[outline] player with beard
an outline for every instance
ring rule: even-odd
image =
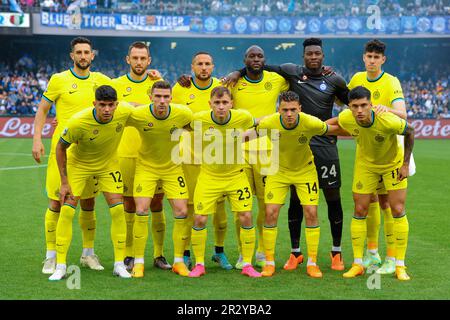
[[[302,112],[315,116],[323,121],[331,118],[333,106],[336,98],[344,103],[348,103],[348,91],[345,80],[340,76],[330,71],[329,67],[323,67],[324,54],[322,48],[322,40],[315,38],[310,38],[303,42],[304,49],[303,54],[304,66],[289,63],[278,66],[265,66],[265,70],[276,72],[289,82],[290,90],[298,94],[302,108]],[[343,214],[340,194],[341,178],[338,152],[336,144],[337,140],[336,136],[316,136],[311,139],[310,144],[319,178],[319,186],[323,191],[328,207],[328,214],[333,241],[331,253],[331,268],[335,270],[344,270],[344,266],[341,251],[341,242],[343,222]],[[300,241],[301,225],[303,218],[303,210],[294,188],[291,187],[291,197],[288,215],[292,249],[291,254],[284,267],[287,271],[296,269],[298,264],[303,263],[303,256],[300,249]],[[226,83],[235,84],[238,78],[243,76],[247,73],[247,69],[242,69],[227,76]]]
[[[71,116],[84,109],[93,106],[92,102],[95,100],[95,89],[102,85],[111,83],[111,79],[102,73],[89,71],[95,56],[90,39],[78,37],[71,41],[71,49],[70,56],[74,64],[68,70],[51,75],[47,89],[44,93],[38,107],[34,122],[35,130],[33,140],[32,154],[36,162],[40,163],[45,151],[42,141],[42,131],[48,112],[55,103],[57,125],[53,134],[48,161],[46,180],[46,191],[49,202],[45,217],[46,257],[42,271],[45,274],[54,274],[56,266],[56,227],[60,214],[60,177],[56,160],[55,149],[62,131]],[[86,266],[94,270],[104,270],[98,258],[94,253],[94,243],[96,224],[96,219],[94,209],[94,198],[90,199],[81,199],[80,203],[81,209],[79,217],[79,221],[82,232],[83,250],[80,262],[82,266]]]
[[[150,95],[151,89],[154,83],[163,79],[148,76],[147,69],[151,62],[150,52],[148,46],[142,42],[135,42],[130,45],[126,58],[126,62],[131,67],[128,73],[113,80],[114,85],[118,93],[118,99],[125,101],[135,106],[140,105],[149,105],[151,101]],[[132,127],[127,127],[124,131],[118,151],[121,170],[124,186],[124,204],[125,216],[127,223],[127,239],[125,264],[130,272],[134,264],[133,231],[136,210],[133,195],[136,160],[138,156],[138,151],[141,144],[141,139],[136,128]],[[171,266],[164,257],[163,248],[166,226],[165,214],[162,203],[164,195],[159,184],[151,203],[150,208],[152,215],[151,223],[152,227],[153,252],[154,258],[154,266],[166,270],[171,269]]]

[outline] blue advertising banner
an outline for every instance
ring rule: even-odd
[[[308,35],[395,35],[438,34],[446,35],[450,34],[450,16],[421,17],[409,16],[398,17],[394,16],[382,16],[377,19],[372,17],[362,16],[347,17],[343,16],[303,17],[261,17],[239,16],[235,17],[223,16],[206,16],[202,17],[184,16],[143,15],[125,14],[92,14],[79,12],[63,13],[41,12],[41,26],[86,29],[132,30],[153,32],[162,31],[186,32],[219,35],[248,34],[246,35],[274,34],[281,35],[285,34]]]

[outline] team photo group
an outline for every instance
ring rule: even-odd
[[[45,188],[48,199],[48,209],[44,208],[46,253],[41,272],[54,281],[67,278],[67,256],[73,236],[73,222],[77,209],[82,238],[80,265],[99,271],[105,270],[93,247],[97,231],[96,207],[97,197],[102,193],[109,207],[114,258],[113,275],[123,278],[142,278],[152,267],[144,259],[150,240],[153,247],[153,266],[184,277],[208,276],[205,266],[211,260],[227,272],[237,269],[250,278],[275,277],[280,270],[293,271],[304,262],[308,277],[323,278],[321,268],[331,268],[346,278],[362,277],[368,268],[376,266],[376,274],[391,276],[403,281],[410,280],[405,262],[409,231],[406,210],[407,178],[416,172],[413,156],[414,128],[408,124],[405,101],[399,79],[384,71],[386,44],[377,39],[369,40],[360,51],[366,69],[353,75],[348,83],[332,66],[324,66],[324,44],[320,38],[306,38],[302,44],[302,62],[268,66],[263,48],[252,44],[242,55],[244,68],[214,78],[214,56],[200,48],[192,58],[191,75],[181,74],[174,87],[151,67],[152,57],[147,42],[132,42],[124,55],[130,71],[115,79],[90,70],[95,61],[95,46],[88,38],[76,37],[71,42],[69,55],[74,64],[66,70],[52,75],[35,114],[32,156],[39,164],[48,153],[48,163]],[[344,215],[341,200],[341,172],[336,136],[355,140],[356,150],[352,179],[353,208],[350,226],[343,226]],[[278,253],[287,257],[284,266],[275,265],[278,224],[288,222],[292,252]],[[318,214],[318,204],[326,201],[332,243],[319,242],[321,230]],[[44,148],[42,133],[49,111],[54,106],[56,113],[50,151]],[[239,251],[238,261],[229,261],[225,251],[225,238],[236,232],[237,248],[227,247],[226,251]],[[353,261],[344,263],[341,244],[343,233],[351,237]],[[164,238],[170,234],[173,242],[173,258],[164,252]],[[329,262],[317,261],[318,249],[329,247]],[[306,251],[300,249],[302,223],[305,228]],[[214,252],[208,253],[206,249],[208,236],[214,240]],[[381,258],[377,248],[384,241],[387,255]],[[342,111],[333,117],[334,104],[342,106]],[[172,230],[166,229],[166,219],[173,219]],[[288,215],[279,215],[284,204],[288,206]],[[233,214],[234,227],[229,226],[228,217]],[[384,240],[378,237],[384,227]],[[207,228],[209,216],[213,227]]]

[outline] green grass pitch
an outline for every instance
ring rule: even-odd
[[[105,267],[103,272],[81,269],[81,289],[67,289],[66,281],[50,282],[47,275],[41,274],[41,263],[45,255],[44,215],[47,204],[44,188],[46,167],[17,168],[35,166],[31,153],[32,139],[0,139],[0,218],[2,270],[0,289],[0,299],[165,299],[186,300],[209,299],[256,299],[260,300],[289,299],[449,299],[450,278],[447,269],[450,265],[449,237],[450,213],[447,198],[450,194],[449,180],[450,141],[420,140],[416,141],[414,152],[418,173],[409,180],[407,210],[410,226],[410,232],[407,259],[408,271],[412,278],[410,282],[401,282],[390,276],[382,276],[380,289],[367,289],[368,274],[356,279],[342,279],[342,273],[330,269],[329,251],[331,247],[331,239],[324,198],[322,194],[319,209],[321,233],[318,262],[324,274],[322,279],[308,278],[303,264],[295,272],[288,272],[281,269],[289,253],[290,244],[287,223],[287,206],[283,207],[280,217],[276,254],[277,273],[271,278],[250,279],[241,275],[237,270],[225,271],[209,260],[213,249],[213,231],[210,218],[206,261],[207,275],[198,279],[183,278],[168,271],[156,270],[152,264],[152,245],[149,237],[146,255],[146,273],[144,279],[119,279],[112,276],[113,252],[110,237],[110,218],[103,197],[97,197],[97,229],[95,250]],[[353,210],[351,187],[354,153],[354,141],[339,141],[343,185],[341,190],[344,210],[343,252],[346,269],[350,267],[352,259],[350,236],[350,221]],[[78,265],[81,252],[81,237],[77,216],[74,220],[74,235],[68,256],[68,265]],[[236,237],[230,212],[225,251],[233,265],[237,258]],[[165,200],[167,224],[165,255],[172,262],[171,217],[169,206]],[[380,252],[383,258],[385,251],[383,231],[381,227],[380,242]],[[306,248],[303,229],[301,244],[304,252]],[[45,143],[48,153],[49,143],[48,139]]]

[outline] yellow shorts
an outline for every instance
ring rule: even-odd
[[[137,160],[136,171],[134,181],[134,189],[133,193],[134,197],[148,197],[153,198],[154,194],[161,193],[157,189],[160,182],[162,186],[162,190],[166,195],[168,199],[189,199],[188,189],[183,171],[180,165],[169,170],[158,170],[141,164]]]
[[[136,158],[128,157],[120,157],[119,159],[120,169],[122,173],[123,184],[124,186],[123,192],[123,196],[129,197],[133,197],[134,185],[135,174],[136,168]],[[162,183],[159,181],[156,188],[154,193],[157,194],[163,193],[162,188]]]
[[[258,199],[264,200],[264,194],[265,184],[267,176],[262,176],[256,165],[252,165],[249,167],[245,167],[245,172],[248,178],[250,186],[251,186],[252,194],[256,195]]]
[[[67,169],[69,182],[74,196],[84,199],[92,198],[96,196],[101,192],[105,192],[118,194],[122,194],[123,190],[123,184],[122,175],[117,161],[113,165],[106,169],[98,172],[88,171],[79,168],[69,163]]]
[[[407,179],[400,181],[397,180],[399,170],[402,164],[401,163],[396,166],[390,169],[380,171],[376,171],[369,169],[364,166],[359,165],[355,165],[354,169],[354,173],[353,184],[352,189],[353,193],[364,194],[370,194],[376,192],[382,194],[383,190],[392,190],[407,189]],[[382,190],[378,190],[381,185],[385,188]]]
[[[252,194],[250,185],[247,177],[243,169],[238,174],[222,179],[207,174],[201,171],[200,172],[194,194],[194,205],[195,213],[201,215],[208,215],[216,212],[216,205],[218,201],[225,196],[229,199],[231,206],[232,212],[244,212],[252,210]]]
[[[265,203],[274,204],[284,204],[287,195],[289,191],[290,185],[294,185],[298,196],[302,205],[318,205],[319,199],[319,183],[316,169],[313,163],[309,165],[308,170],[305,170],[300,173],[294,172],[286,172],[280,171],[276,174],[267,176],[265,191]]]

